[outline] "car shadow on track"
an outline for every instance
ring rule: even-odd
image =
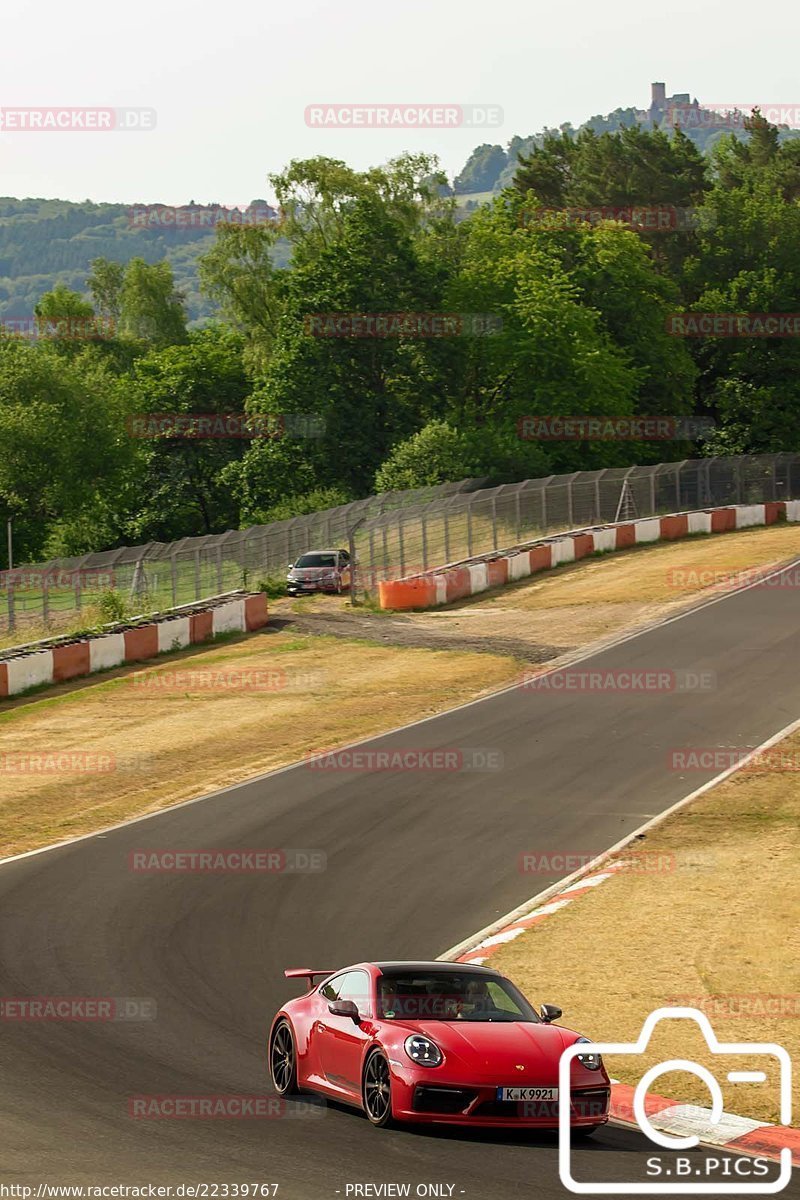
[[[375,1130],[376,1136],[418,1138],[447,1144],[465,1141],[490,1145],[516,1145],[558,1151],[558,1131],[457,1126],[404,1123],[395,1125],[385,1130]],[[576,1149],[598,1153],[641,1149],[641,1135],[635,1130],[615,1125],[608,1125],[595,1134],[576,1142]],[[351,1120],[367,1124],[366,1114],[354,1107],[327,1099],[322,1101],[322,1106]]]

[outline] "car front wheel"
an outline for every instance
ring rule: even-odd
[[[362,1090],[363,1104],[368,1119],[373,1126],[381,1128],[392,1125],[392,1106],[390,1073],[388,1061],[380,1050],[373,1050],[368,1056],[365,1067]]]

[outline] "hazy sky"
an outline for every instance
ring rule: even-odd
[[[324,154],[363,168],[409,149],[436,153],[450,175],[459,170],[472,147],[483,141],[500,142],[569,120],[575,124],[621,105],[647,105],[651,80],[665,80],[668,93],[687,91],[710,103],[800,103],[800,74],[797,57],[800,5],[796,0],[773,0],[766,8],[744,1],[615,5],[581,0],[537,5],[523,0],[336,0],[249,0],[121,3],[117,0],[22,0],[3,6],[0,54],[0,108],[111,106],[156,109],[158,126],[151,132],[0,132],[0,194],[150,203],[212,202],[240,204],[270,194],[265,177],[293,158]],[[356,103],[485,104],[503,108],[503,124],[494,129],[454,128],[433,130],[309,128],[304,118],[307,105]]]

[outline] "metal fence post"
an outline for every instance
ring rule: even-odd
[[[171,589],[172,593],[172,604],[174,608],[178,603],[177,594],[178,596],[177,577],[177,568],[176,555],[173,553],[170,557]]]
[[[492,518],[493,540],[493,549],[498,550],[497,508],[496,492],[492,497]]]
[[[682,464],[679,464],[676,470],[675,484],[676,486],[676,511],[681,512],[681,472]]]
[[[573,488],[574,476],[570,478],[567,487],[568,513],[568,527],[572,529],[573,521]]]
[[[398,530],[399,552],[400,578],[403,578],[405,574],[405,560],[404,541],[403,518],[403,512],[401,508],[398,512]]]
[[[200,550],[196,549],[194,553],[194,566],[195,588],[195,599],[201,599],[201,578],[200,555]]]
[[[350,580],[349,584],[350,600],[350,606],[353,607],[358,604],[357,595],[357,566],[358,568],[355,539],[355,534],[357,530],[367,519],[367,514],[365,513],[347,530],[348,548],[350,563]]]
[[[467,506],[467,535],[468,557],[472,557],[473,552],[472,533],[472,505],[470,500]]]
[[[49,626],[50,614],[49,591],[49,575],[46,571],[43,576],[42,591],[42,601],[43,623],[45,626]]]
[[[445,563],[450,563],[449,529],[448,512],[448,506],[446,505],[443,512],[444,538],[444,547]]]
[[[9,580],[7,595],[8,627],[10,632],[14,631],[16,626],[15,613],[15,591],[13,583]]]
[[[428,563],[427,530],[427,517],[426,512],[424,509],[421,516],[421,526],[423,571],[427,571]]]
[[[223,592],[223,570],[222,545],[218,543],[217,550],[217,589],[219,595]]]
[[[515,493],[515,542],[519,543],[521,539],[521,506],[519,489]]]

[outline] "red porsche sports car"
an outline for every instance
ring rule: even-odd
[[[334,972],[302,968],[284,971],[287,977],[307,980],[307,994],[288,1001],[275,1016],[269,1035],[269,1062],[274,1088],[282,1096],[309,1090],[363,1109],[373,1126],[385,1126],[393,1121],[554,1129],[558,1127],[559,1059],[565,1048],[577,1042],[587,1042],[586,1052],[573,1060],[571,1078],[571,1124],[574,1131],[589,1134],[608,1120],[610,1083],[600,1055],[592,1053],[590,1040],[552,1023],[561,1016],[560,1008],[544,1004],[539,1014],[509,980],[490,968],[437,961],[362,963]]]

